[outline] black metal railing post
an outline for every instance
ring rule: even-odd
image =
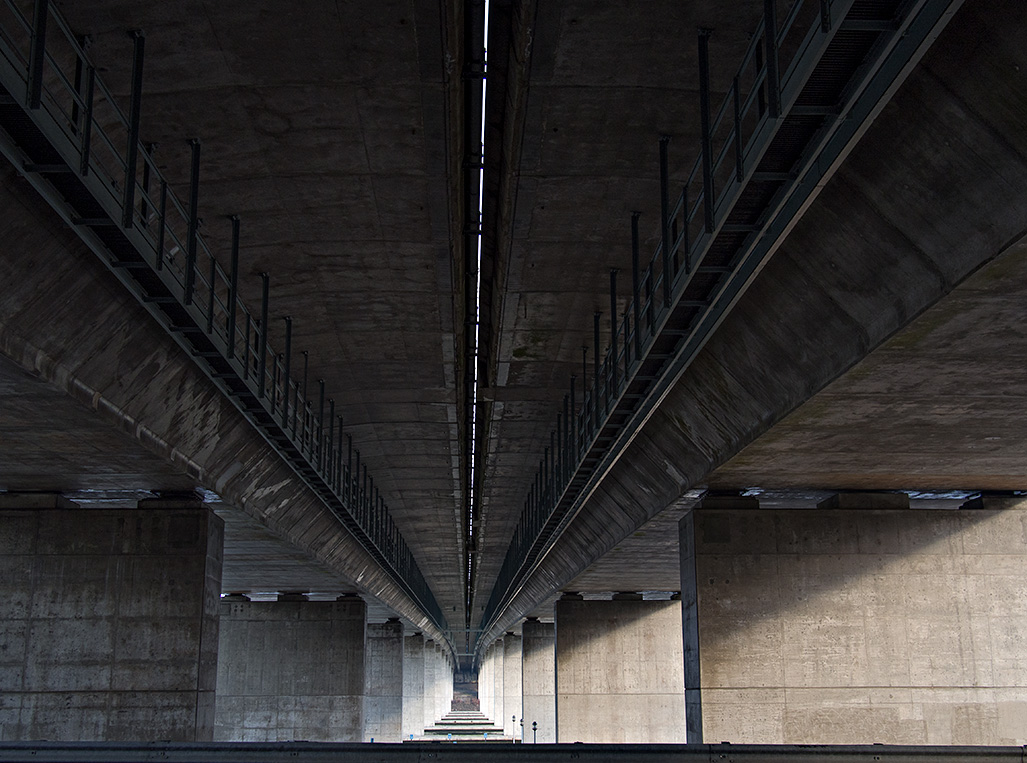
[[[289,400],[289,390],[291,382],[291,352],[292,330],[292,320],[291,316],[284,316],[285,328],[284,374],[283,387],[283,396],[282,425],[283,429],[288,428]]]
[[[346,434],[347,448],[347,452],[346,477],[344,493],[347,508],[352,515],[356,516],[354,501],[354,497],[355,493],[354,489],[353,468],[353,456],[352,435]]]
[[[571,418],[568,422],[569,428],[569,443],[572,456],[571,460],[572,464],[576,463],[578,448],[577,444],[578,436],[578,418],[575,401],[576,375],[571,375],[570,393],[569,397],[570,401],[570,414]]]
[[[611,311],[610,322],[611,333],[609,355],[611,361],[609,369],[610,387],[610,397],[615,398],[618,394],[618,370],[617,359],[618,355],[617,298],[617,269],[610,269],[610,307]]]
[[[670,307],[671,301],[670,252],[671,245],[669,195],[669,165],[668,154],[669,136],[661,136],[659,144],[660,182],[661,206],[661,260],[663,280],[664,307]]]
[[[744,174],[741,115],[739,76],[736,74],[733,80],[732,88],[733,98],[734,136],[736,173],[735,173],[737,182],[743,182]]]
[[[707,233],[712,233],[715,227],[714,214],[714,187],[712,163],[713,159],[710,106],[710,82],[708,42],[711,31],[700,27],[698,37],[700,92],[701,144],[702,156],[703,192],[703,202],[705,217],[705,228]]]
[[[122,216],[122,226],[127,229],[133,225],[138,156],[141,109],[145,37],[141,31],[136,30],[130,33],[133,39],[133,56],[128,133],[128,143],[126,157],[126,169]]]
[[[338,418],[338,439],[337,450],[336,473],[336,481],[335,490],[339,493],[343,493],[343,481],[344,477],[343,466],[343,455],[344,451],[343,442],[344,434],[343,429],[344,417],[340,415]]]
[[[317,441],[315,455],[317,463],[317,467],[319,471],[323,471],[324,430],[325,386],[325,381],[323,378],[318,380],[319,388],[319,401],[317,431]]]
[[[95,68],[90,64],[86,71],[85,111],[83,117],[82,135],[81,140],[79,173],[83,177],[88,176],[91,151],[92,129],[93,122],[95,87]]]
[[[191,154],[189,215],[186,246],[187,245],[186,277],[184,302],[187,306],[192,304],[193,294],[195,286],[195,275],[197,251],[198,211],[200,154],[200,143],[198,139],[190,140]]]
[[[140,220],[141,224],[144,229],[149,227],[150,214],[152,207],[152,203],[150,200],[151,178],[152,173],[153,157],[157,144],[153,142],[148,142],[145,146],[146,160],[143,165],[142,188],[143,195],[140,201]]]
[[[328,476],[327,480],[330,485],[334,480],[334,437],[335,405],[334,398],[328,398],[329,408],[327,434],[325,438],[326,446],[326,453],[323,470]]]
[[[635,327],[635,346],[636,360],[641,358],[642,352],[640,325],[640,305],[639,240],[639,222],[640,212],[632,212],[631,219],[632,263],[632,298]]]
[[[598,400],[600,388],[600,337],[599,333],[600,329],[600,312],[596,311],[594,314],[594,368],[593,385],[592,404],[592,424],[593,432],[598,429]]]
[[[293,436],[296,437],[296,419],[301,417],[300,433],[301,449],[305,441],[307,429],[306,408],[308,396],[309,356],[309,350],[302,351],[303,359],[302,415],[300,411],[301,406],[298,399],[295,408],[293,426]]]
[[[35,0],[30,44],[27,101],[29,108],[35,110],[41,106],[43,72],[45,61],[45,55],[47,24],[49,5],[48,0]]]
[[[156,268],[159,271],[163,269],[163,265],[165,244],[167,207],[168,185],[166,180],[162,178],[160,189],[160,203],[157,239]]]
[[[238,273],[239,257],[240,223],[238,216],[232,215],[230,219],[232,228],[231,239],[228,310],[227,323],[227,359],[233,359],[235,352],[235,341],[238,304]],[[289,332],[287,326],[287,337]]]
[[[210,255],[210,262],[208,276],[208,290],[207,319],[206,330],[208,334],[212,333],[214,321],[215,293],[215,288],[217,272],[217,262],[213,255]]]
[[[268,333],[269,287],[269,275],[261,272],[262,286],[261,318],[259,338],[260,345],[258,355],[258,372],[259,376],[258,383],[259,396],[262,400],[265,396],[266,386],[267,337]]]
[[[764,0],[764,38],[766,54],[766,82],[768,97],[768,109],[770,118],[779,118],[781,111],[780,88],[780,82],[778,64],[778,46],[776,16],[776,0]]]

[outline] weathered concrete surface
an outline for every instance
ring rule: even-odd
[[[616,601],[573,601],[562,599],[556,603],[556,713],[558,742],[631,743],[681,743],[685,741],[684,688],[682,646],[680,626],[681,612],[680,602]]]
[[[174,489],[186,484],[208,488],[326,567],[344,572],[363,591],[386,601],[420,627],[431,627],[413,604],[344,530],[333,516],[194,363],[110,275],[5,162],[0,169],[0,280],[6,285],[0,307],[0,352],[34,377],[66,394],[98,423],[127,438],[98,437],[97,449],[112,442],[113,464],[129,459],[149,466],[153,460],[124,454],[148,451],[172,466],[122,476],[112,468],[103,483],[108,488]],[[72,442],[65,457],[56,456],[56,465],[70,465],[69,476],[54,478],[45,457],[35,459],[29,474],[18,453],[41,453],[46,441],[32,422],[48,420],[49,412],[43,408],[34,420],[28,407],[18,404],[11,411],[27,415],[10,426],[5,413],[3,429],[6,438],[0,456],[22,466],[16,483],[27,488],[53,490],[55,481],[75,487],[100,485],[99,480],[84,481],[77,478],[106,453],[83,454],[82,444]],[[90,429],[81,411],[69,414],[69,424]],[[59,455],[64,438],[57,437],[54,449]],[[8,487],[0,476],[0,488]],[[259,576],[259,560],[253,570]]]
[[[491,691],[491,706],[492,714],[488,716],[497,726],[502,727],[506,713],[505,700],[505,637],[496,641],[492,646]]]
[[[1027,504],[1006,510],[720,511],[697,509],[682,520],[682,532],[694,538],[694,558],[681,561],[695,566],[695,588],[682,594],[698,620],[698,642],[688,644],[701,663],[702,727],[706,741],[849,744],[865,743],[990,745],[1024,744],[1027,709],[1023,567],[1027,553]]]
[[[1023,418],[1024,383],[1022,370],[1027,362],[1027,335],[1020,317],[1027,294],[1027,239],[1019,239],[1001,256],[966,280],[951,295],[922,314],[907,330],[899,333],[715,471],[708,480],[711,487],[761,486],[771,488],[800,484],[825,488],[905,488],[1017,490],[1027,486],[1024,467],[1027,444]]]
[[[365,604],[356,597],[335,602],[290,601],[261,602],[227,601],[221,603],[221,637],[218,657],[216,739],[223,741],[361,741],[363,732],[365,656]]]
[[[504,712],[502,720],[505,735],[512,738],[519,736],[520,728],[518,723],[522,718],[522,637],[509,633],[504,637],[504,652],[503,656],[504,668],[503,693],[504,699]]]
[[[437,644],[433,651],[435,667],[435,680],[434,684],[435,690],[435,701],[433,717],[433,722],[448,713],[451,709],[453,694],[453,682],[454,678],[453,667],[449,651]]]
[[[423,635],[419,633],[407,636],[403,640],[403,685],[402,708],[402,739],[409,739],[411,734],[416,738],[422,734],[425,727],[424,720],[426,699],[425,694],[425,643]]]
[[[402,623],[390,621],[382,624],[369,624],[367,628],[365,649],[364,722],[363,741],[396,742],[402,741],[404,705],[404,644]]]
[[[552,743],[556,741],[556,721],[555,628],[554,623],[528,619],[522,626],[522,709],[524,721],[523,742]],[[531,727],[533,723],[538,725],[533,735]]]
[[[494,702],[494,673],[495,649],[494,645],[489,645],[486,649],[478,669],[478,679],[480,710],[485,717],[495,721]]]
[[[649,519],[676,502],[690,486],[701,483],[711,471],[982,266],[998,257],[1021,259],[1020,249],[1010,247],[1027,229],[1027,151],[1023,113],[1016,105],[1027,99],[1027,83],[1016,72],[1021,35],[1027,24],[1020,4],[987,0],[964,6],[728,318],[613,469],[493,631],[503,630],[516,615],[527,613]],[[1010,287],[1000,278],[990,281],[996,324],[976,333],[982,322],[964,322],[966,342],[984,357],[1002,358],[993,374],[986,374],[1005,417],[1002,442],[1015,463],[1027,463],[1022,412],[1023,379],[1002,369],[1007,348],[1021,335],[1007,321]],[[915,391],[885,419],[893,433],[915,425],[928,438],[899,437],[910,446],[905,468],[918,463],[920,475],[929,472],[939,447],[915,447],[933,436],[941,442],[958,422],[972,423],[980,411],[971,405],[943,420],[929,405],[919,409]],[[945,464],[951,479],[972,490],[975,476],[988,474],[990,453],[968,448]],[[934,478],[921,481],[913,470],[909,487],[934,487]],[[1005,261],[995,260],[1001,273],[1019,272]],[[1006,476],[1022,486],[1027,480],[1022,470]],[[866,449],[880,450],[880,440],[872,440]]]
[[[422,730],[432,725],[440,716],[436,714],[437,707],[435,685],[437,678],[437,663],[436,654],[437,646],[434,641],[426,639],[424,657],[424,716]]]
[[[128,741],[150,739],[209,741],[213,735],[221,561],[222,523],[209,509],[165,506],[123,510],[86,510],[51,495],[48,508],[42,495],[32,501],[11,495],[0,510],[0,597],[4,602],[0,637],[0,738],[7,740]]]

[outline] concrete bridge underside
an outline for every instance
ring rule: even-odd
[[[228,257],[231,214],[243,220],[241,300],[259,304],[259,272],[271,274],[271,342],[282,347],[285,315],[294,319],[293,347],[309,351],[309,380],[322,379],[456,635],[439,632],[180,348],[51,211],[8,162],[0,169],[0,491],[60,491],[82,504],[132,505],[144,491],[207,490],[226,521],[225,591],[359,591],[373,599],[372,618],[397,616],[466,654],[475,644],[461,629],[478,626],[565,391],[592,342],[592,312],[609,310],[609,269],[630,273],[629,213],[642,211],[643,252],[652,253],[659,234],[658,138],[671,136],[671,175],[678,183],[694,158],[699,132],[695,27],[710,27],[714,93],[723,94],[763,4],[648,3],[645,15],[628,4],[496,2],[490,68],[505,90],[489,93],[482,301],[481,477],[469,613],[467,596],[465,336],[469,307],[463,300],[464,134],[462,3],[399,1],[364,5],[291,4],[287,14],[268,5],[63,3],[70,27],[91,39],[90,54],[116,94],[128,94],[132,27],[147,31],[142,134],[182,197],[189,183],[189,138],[201,138],[201,234],[220,257]],[[676,521],[706,487],[821,496],[836,490],[1015,491],[1027,489],[1023,310],[1027,289],[1027,71],[1022,48],[1027,12],[1016,0],[969,0],[882,112],[487,635],[497,636],[531,614],[550,618],[558,591],[679,591]]]

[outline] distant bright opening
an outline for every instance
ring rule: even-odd
[[[484,41],[485,46],[484,67],[481,83],[481,97],[480,152],[478,187],[478,218],[476,264],[475,315],[474,323],[473,360],[473,393],[471,403],[471,430],[469,464],[469,502],[467,535],[468,547],[467,582],[470,586],[472,573],[470,549],[473,545],[474,520],[476,508],[475,500],[476,456],[478,413],[477,401],[479,378],[478,372],[479,354],[479,340],[481,284],[482,239],[484,180],[484,144],[485,138],[486,104],[487,46],[489,23],[489,0],[485,0]]]

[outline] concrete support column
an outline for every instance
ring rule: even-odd
[[[491,699],[493,687],[493,682],[491,670],[492,654],[492,646],[487,647],[479,669],[478,682],[478,687],[481,713],[488,718],[492,718],[492,704]]]
[[[437,719],[435,715],[436,705],[435,695],[436,669],[434,656],[435,652],[435,642],[430,639],[425,640],[424,655],[424,700],[423,705],[424,713],[423,728],[431,727]]]
[[[680,743],[685,741],[684,687],[680,601],[642,601],[640,595],[627,594],[612,601],[588,601],[561,599],[556,603],[556,678],[557,742],[629,743]]]
[[[160,738],[178,741],[211,740],[213,731],[218,629],[217,610],[221,579],[223,522],[196,498],[141,500],[138,509],[116,510],[83,509],[55,494],[0,494],[0,678],[0,732],[5,740],[53,739],[57,740],[112,741]]]
[[[493,715],[489,716],[497,726],[503,727],[504,723],[505,706],[504,687],[505,676],[504,663],[504,639],[496,639],[493,645],[493,682],[492,695]]]
[[[795,744],[1023,745],[1027,740],[1027,661],[1024,657],[1027,602],[1027,502],[1010,500],[1007,509],[895,510],[842,508],[823,510],[693,510],[680,521],[686,669],[689,675],[689,730],[711,742]]]
[[[556,743],[555,664],[555,623],[545,623],[530,618],[522,624],[522,710],[524,721],[523,742]],[[537,729],[533,735],[531,727],[533,722],[537,724]]]
[[[425,643],[423,635],[419,633],[405,637],[403,649],[403,687],[402,710],[402,731],[403,739],[409,739],[412,734],[414,738],[419,738],[424,732],[425,700]]]
[[[360,741],[362,737],[365,670],[365,603],[356,596],[341,597],[336,602],[306,601],[304,596],[284,595],[276,602],[249,602],[244,597],[223,599],[221,611],[221,637],[218,667],[216,740],[222,741]]]
[[[519,722],[522,716],[522,638],[509,632],[504,639],[504,687],[503,694],[504,712],[502,720],[505,735],[513,738],[520,732]]]
[[[397,619],[391,619],[383,624],[368,624],[367,629],[364,706],[364,741],[397,742],[402,740],[403,698],[403,624]]]
[[[445,653],[447,666],[446,675],[446,691],[444,697],[444,710],[443,714],[449,713],[452,709],[454,696],[455,668],[454,660],[448,651]]]
[[[447,652],[437,643],[435,647],[436,672],[437,678],[435,686],[436,690],[436,718],[441,718],[451,710],[452,690],[452,671],[449,666]]]

